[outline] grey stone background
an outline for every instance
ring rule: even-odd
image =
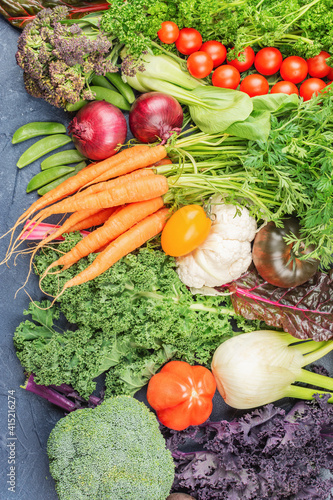
[[[50,432],[55,424],[64,414],[54,406],[40,398],[23,390],[20,386],[25,382],[23,370],[16,356],[12,341],[14,330],[23,319],[23,310],[28,307],[29,299],[22,289],[15,298],[16,292],[24,282],[28,268],[28,258],[21,257],[7,265],[0,266],[0,449],[0,500],[57,500],[53,480],[49,473],[46,443]],[[70,117],[61,110],[53,107],[42,100],[30,97],[24,89],[21,69],[16,65],[15,56],[17,40],[20,32],[0,17],[0,235],[6,232],[14,223],[17,218],[38,196],[34,193],[26,194],[26,187],[31,177],[40,171],[40,162],[36,161],[20,170],[15,165],[22,152],[35,140],[28,141],[15,145],[11,144],[12,135],[19,126],[32,121],[59,121],[67,125]],[[9,451],[8,419],[8,391],[15,391],[16,408],[15,453],[15,492],[8,491],[9,467],[8,461]],[[232,419],[238,412],[226,407],[220,397],[216,395],[214,399],[213,421],[221,418]],[[25,289],[37,301],[42,297],[35,276],[31,276]],[[8,246],[8,238],[2,238],[0,242],[0,262]],[[323,364],[328,368],[333,366],[333,355],[327,355]],[[145,400],[144,390],[137,395],[138,399]]]

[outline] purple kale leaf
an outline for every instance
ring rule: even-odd
[[[258,319],[264,321],[267,325],[280,328],[297,338],[302,339],[311,338],[316,341],[324,341],[333,337],[333,269],[327,274],[318,272],[308,281],[302,285],[288,289],[276,287],[263,280],[253,266],[246,273],[237,280],[227,286],[232,293],[231,299],[236,313],[250,320]]]
[[[200,500],[222,499],[235,500],[283,500],[324,500],[330,497],[333,486],[333,479],[329,475],[333,473],[333,406],[327,403],[328,395],[311,402],[299,402],[288,412],[271,404],[255,410],[231,421],[210,422],[181,431],[173,431],[162,427],[162,431],[175,460],[176,470],[173,491],[183,491]],[[196,447],[197,451],[183,451],[185,446]]]

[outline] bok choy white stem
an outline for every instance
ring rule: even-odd
[[[290,397],[312,401],[314,394],[332,393],[328,401],[333,403],[333,379],[304,369],[306,365],[312,363],[333,350],[333,340],[325,342],[301,341],[287,333],[267,330],[262,330],[239,335],[229,339],[218,347],[214,354],[212,362],[212,371],[216,380],[218,390],[227,404],[238,409],[250,409],[270,403],[286,397]],[[298,382],[310,385],[316,388],[293,385]]]

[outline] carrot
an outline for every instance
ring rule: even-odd
[[[97,194],[107,188],[108,189],[114,188],[122,184],[136,179],[155,175],[153,171],[148,169],[142,169],[116,178],[109,181],[92,185],[86,189],[77,193],[73,195],[70,199],[73,200],[81,199],[89,195]],[[22,240],[26,239],[32,231],[35,226],[39,216],[37,218],[33,218],[34,224],[32,225],[30,230],[25,227],[21,232],[12,245],[11,251],[6,254],[7,261],[11,255],[18,247],[22,242]],[[65,230],[61,233],[57,231],[54,238],[66,232]],[[96,212],[96,208],[95,210],[91,209],[90,212]],[[45,243],[47,243],[52,240],[48,239]],[[87,210],[80,210],[80,214],[81,212]],[[99,207],[97,211],[101,210]],[[84,229],[81,226],[80,229]],[[53,205],[52,207],[58,205]],[[67,223],[67,228],[69,227]]]
[[[24,222],[36,212],[74,193],[83,187],[88,185],[98,179],[103,172],[107,172],[106,178],[99,179],[98,182],[120,176],[148,166],[165,157],[167,153],[164,146],[156,146],[138,145],[124,150],[109,158],[100,162],[87,167],[78,172],[75,176],[70,177],[58,186],[34,202],[17,220],[11,229],[1,236],[2,237],[11,232],[11,236],[6,256],[2,263],[7,261],[10,258],[13,235],[18,225]]]
[[[94,213],[73,225],[65,232],[74,232],[92,228],[92,227],[99,226],[104,223],[113,214],[117,211],[117,207],[112,207],[104,209],[97,211],[93,210]],[[91,212],[87,210],[87,211],[74,212],[71,217],[75,214],[79,214],[85,212]]]
[[[62,270],[67,269],[82,258],[97,251],[106,245],[129,229],[135,224],[160,209],[164,205],[162,197],[158,197],[151,200],[129,204],[112,214],[102,227],[97,229],[78,242],[69,252],[63,255],[49,266],[43,274],[42,280],[50,269],[57,266],[63,266]]]
[[[153,214],[147,217],[133,226],[133,227],[111,242],[105,250],[98,254],[94,261],[83,271],[73,278],[66,282],[62,290],[56,299],[67,289],[87,282],[102,274],[123,257],[141,246],[150,239],[161,232],[167,220],[169,212],[168,208],[162,208]]]
[[[161,175],[154,175],[137,179],[119,185],[114,188],[107,189],[102,191],[97,194],[94,193],[87,196],[75,196],[64,200],[43,210],[38,216],[37,221],[42,221],[47,217],[55,214],[72,212],[94,208],[99,209],[107,208],[150,199],[155,198],[164,194],[168,191],[168,183],[167,178]],[[33,223],[37,219],[32,219]]]
[[[155,146],[149,147],[149,150],[142,153],[141,158],[141,162],[137,161],[133,158],[130,163],[131,165],[127,167],[124,164],[116,166],[109,170],[104,171],[101,175],[97,176],[92,180],[84,186],[94,183],[106,181],[110,179],[138,169],[150,166],[161,160],[167,156],[167,149],[163,146],[159,145]]]

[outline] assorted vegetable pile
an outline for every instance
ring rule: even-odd
[[[39,161],[41,170],[31,178],[26,191],[40,194],[7,232],[9,243],[1,265],[22,253],[31,256],[25,285],[33,268],[44,296],[30,303],[24,314],[31,317],[16,327],[13,342],[26,375],[25,389],[46,399],[69,413],[53,429],[48,441],[48,456],[59,499],[200,499],[328,498],[333,487],[332,472],[333,380],[323,368],[312,364],[333,350],[333,290],[332,286],[333,224],[333,89],[332,0],[240,0],[236,2],[213,0],[151,0],[112,1],[112,5],[93,2],[75,6],[34,4],[31,15],[9,17],[6,0],[0,0],[1,12],[15,25],[25,26],[18,39],[17,63],[22,69],[26,92],[68,112],[70,123],[34,122],[23,125],[13,134],[12,145],[37,138],[17,161],[18,169]],[[231,421],[211,421],[215,398],[244,413]],[[287,412],[273,403],[294,404],[294,398],[304,399]],[[132,396],[145,387],[146,406]],[[101,394],[96,394],[97,380],[105,382]]]

